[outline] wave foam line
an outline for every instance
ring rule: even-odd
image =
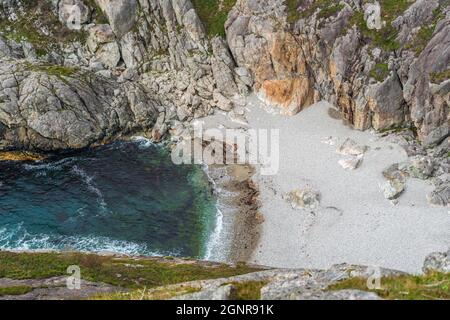
[[[110,252],[128,255],[166,256],[176,256],[177,252],[161,252],[149,249],[147,245],[121,240],[112,239],[108,237],[94,236],[67,236],[40,234],[30,234],[23,226],[23,222],[11,228],[5,227],[0,230],[0,250],[20,250],[24,251],[29,250],[74,250],[84,252]]]
[[[215,227],[213,231],[210,235],[206,245],[206,250],[204,257],[205,260],[224,260],[225,258],[226,252],[220,252],[220,244],[224,226],[223,225],[223,213],[220,209],[220,205],[219,200],[217,200],[216,207],[216,223]],[[206,175],[209,181],[215,190],[219,189],[215,182],[209,174],[209,168],[207,164],[203,164],[202,168]]]
[[[108,208],[106,202],[102,193],[96,186],[94,182],[93,183],[94,178],[93,176],[89,176],[85,171],[76,165],[72,167],[72,172],[81,177],[83,181],[87,186],[90,191],[97,196],[97,201],[102,209],[104,211],[108,211]]]

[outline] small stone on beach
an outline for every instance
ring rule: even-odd
[[[354,157],[346,159],[343,159],[338,162],[345,170],[354,170],[358,168],[361,164],[363,159],[363,155],[361,153],[361,155]]]
[[[349,138],[345,140],[345,142],[337,149],[337,153],[348,156],[358,156],[364,154],[367,150],[367,146],[362,146],[358,145],[355,141]]]
[[[285,199],[290,203],[293,209],[308,209],[313,210],[318,208],[320,204],[320,196],[319,192],[311,189],[298,189],[293,191],[286,195]]]

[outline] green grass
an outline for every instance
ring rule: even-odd
[[[260,300],[261,298],[261,288],[268,284],[267,283],[266,281],[247,281],[249,282],[236,283],[232,283],[232,285],[234,285],[237,290],[236,296],[236,300]]]
[[[43,72],[49,75],[51,75],[61,77],[71,77],[80,70],[78,69],[80,68],[66,66],[56,65],[36,65],[28,64],[26,69],[30,71],[41,72]]]
[[[445,0],[440,3],[439,7],[434,10],[433,15],[432,21],[428,25],[422,26],[417,35],[413,38],[411,42],[406,44],[406,48],[414,51],[418,55],[424,50],[426,46],[432,38],[438,22],[442,19],[445,18],[444,13],[444,8],[450,5],[450,0]]]
[[[210,37],[219,36],[225,37],[225,31],[224,26],[227,19],[229,11],[232,9],[236,2],[236,0],[192,0],[192,3],[200,19],[203,23],[205,27],[207,35]],[[221,1],[223,3],[220,5]]]
[[[449,79],[450,79],[450,69],[447,70],[442,72],[436,73],[431,73],[430,76],[430,80],[432,83],[439,84]]]
[[[181,263],[172,260],[158,259],[141,259],[105,257],[91,254],[71,253],[60,254],[56,253],[22,253],[0,252],[0,278],[25,279],[42,279],[57,276],[68,275],[66,271],[70,265],[80,265],[82,278],[90,281],[107,283],[113,285],[128,288],[141,289],[146,287],[147,289],[165,285],[189,281],[233,276],[253,272],[259,270],[242,264],[235,266],[192,263],[188,261]]]
[[[173,297],[198,292],[202,289],[186,286],[173,288],[164,288],[153,290],[144,289],[134,290],[127,292],[122,292],[110,294],[101,294],[94,297],[95,300],[167,300]],[[249,282],[237,283],[236,282],[223,284],[223,285],[232,284],[236,289],[236,300],[261,300],[261,289],[268,283],[265,281],[247,281]]]
[[[342,10],[344,6],[332,0],[317,0],[312,3],[308,5],[305,0],[286,0],[285,2],[287,13],[287,19],[289,23],[294,23],[302,18],[306,18],[314,14],[317,10],[321,10],[318,14],[318,18],[327,18],[333,16]]]
[[[378,81],[381,82],[385,80],[389,74],[390,73],[389,68],[387,63],[377,63],[371,71],[369,75]]]
[[[23,2],[26,12],[18,17],[17,21],[10,21],[7,19],[0,19],[0,33],[6,38],[17,42],[26,41],[32,44],[35,49],[38,56],[42,56],[54,49],[58,43],[64,43],[76,41],[85,42],[87,36],[86,32],[71,30],[60,23],[58,17],[54,14],[52,5],[49,0],[35,1],[28,0]],[[49,35],[43,33],[38,26],[44,26],[49,31]],[[0,11],[3,9],[0,6]]]
[[[28,286],[13,286],[11,287],[0,287],[0,296],[13,295],[22,295],[32,291],[33,289],[32,287]]]
[[[450,299],[450,273],[431,273],[420,276],[405,275],[392,277],[385,277],[381,279],[381,290],[369,290],[367,287],[367,280],[362,278],[354,278],[343,281],[329,287],[328,290],[358,289],[361,290],[374,292],[384,299],[397,300],[431,300]]]
[[[201,290],[197,288],[187,287],[179,287],[175,289],[169,289],[165,288],[153,290],[149,290],[146,288],[135,290],[128,292],[124,292],[101,294],[93,297],[92,300],[167,300],[176,296],[194,293]]]
[[[364,19],[364,12],[356,12],[352,17],[350,21],[350,26],[356,25],[365,39],[369,43],[374,47],[379,47],[388,52],[396,50],[400,48],[400,44],[396,40],[399,32],[392,26],[392,22],[406,10],[412,3],[407,0],[379,0],[381,7],[381,14],[382,20],[387,24],[380,30],[372,30],[368,29],[367,24]],[[364,3],[368,3],[372,1],[364,0]]]
[[[96,2],[95,0],[84,0],[84,3],[92,10],[91,17],[92,21],[96,23],[97,24],[108,24],[109,22],[107,17]]]

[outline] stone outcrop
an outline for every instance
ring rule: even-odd
[[[43,65],[31,65],[22,60],[3,58],[0,61],[0,98],[2,102],[0,112],[0,145],[6,148],[43,150],[47,151],[84,148],[102,142],[107,142],[120,135],[141,130],[145,131],[151,128],[158,113],[155,102],[145,93],[145,89],[137,84],[131,83],[120,84],[89,72],[68,68]]]
[[[287,270],[267,270],[228,278],[203,280],[183,283],[164,287],[165,290],[173,291],[185,287],[196,289],[200,291],[193,293],[175,297],[176,300],[209,300],[213,299],[228,300],[233,298],[236,291],[233,287],[240,284],[253,283],[257,282],[263,284],[260,290],[260,296],[261,300],[379,300],[381,299],[377,294],[365,291],[349,289],[332,291],[327,289],[332,285],[344,280],[357,277],[367,278],[373,276],[374,270],[368,267],[342,264],[333,266],[326,270],[295,269]],[[404,273],[386,269],[380,269],[380,276],[392,276],[401,275]],[[155,291],[162,290],[159,288],[155,289]]]
[[[44,151],[86,147],[92,144],[106,142],[115,137],[138,131],[149,132],[149,136],[159,141],[171,129],[177,127],[180,122],[207,115],[217,108],[227,111],[233,110],[232,96],[246,93],[252,80],[245,69],[237,67],[225,41],[218,37],[208,38],[203,25],[190,1],[159,1],[155,0],[123,1],[95,0],[97,6],[92,7],[93,2],[78,0],[65,0],[48,2],[53,11],[45,12],[38,6],[32,6],[20,0],[2,1],[1,18],[11,25],[26,18],[27,10],[33,10],[33,18],[40,27],[35,30],[39,36],[44,35],[48,27],[45,22],[68,24],[74,10],[81,12],[80,30],[70,30],[70,39],[58,37],[57,31],[50,33],[55,43],[42,45],[41,52],[37,54],[37,44],[30,39],[25,39],[20,43],[9,33],[0,36],[0,56],[6,58],[0,63],[7,72],[1,76],[6,85],[0,87],[0,106],[1,139],[3,148],[27,148]],[[29,88],[36,87],[25,99],[22,95],[22,82],[28,82]],[[80,71],[67,76],[65,69],[75,69]],[[13,103],[16,109],[24,112],[10,113]],[[65,97],[78,97],[69,102],[64,101]],[[93,84],[84,81],[86,77],[92,78]],[[23,74],[23,66],[31,65]],[[107,20],[98,19],[103,14]],[[7,70],[17,63],[17,68]],[[47,88],[50,84],[58,89]]]
[[[425,260],[423,268],[424,273],[425,272],[442,272],[449,273],[450,271],[450,249],[447,253],[442,252],[438,252],[430,254]]]

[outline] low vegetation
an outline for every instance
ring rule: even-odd
[[[161,289],[149,290],[146,288],[135,290],[128,292],[121,292],[109,294],[104,294],[98,295],[92,298],[94,300],[167,300],[177,296],[194,293],[199,291],[200,289],[189,287],[178,287],[174,289],[161,288]]]
[[[357,289],[361,290],[374,292],[384,299],[399,300],[433,300],[450,299],[450,273],[430,273],[422,276],[405,275],[399,276],[385,277],[381,279],[381,289],[377,290],[369,290],[367,287],[367,280],[363,278],[354,278],[343,281],[329,287],[329,290]]]
[[[318,18],[327,18],[333,16],[343,9],[343,5],[335,1],[331,0],[318,0],[311,3],[306,0],[286,0],[285,4],[287,9],[287,16],[288,22],[293,23],[297,21],[302,18],[306,18],[312,15],[317,11],[320,10],[318,13]]]
[[[450,0],[442,0],[438,8],[433,11],[433,16],[431,22],[427,25],[422,26],[416,35],[410,43],[406,44],[406,48],[414,51],[418,55],[423,51],[432,38],[436,29],[438,22],[445,17],[443,8],[444,8],[450,5]]]
[[[390,73],[389,68],[387,63],[377,63],[371,71],[369,75],[378,81],[381,82],[385,80],[389,74]]]
[[[63,77],[70,77],[72,76],[79,71],[79,68],[67,66],[55,65],[42,65],[28,64],[26,69],[29,71],[42,72],[44,73],[62,78]]]
[[[445,81],[450,79],[450,69],[447,70],[442,72],[430,74],[430,80],[432,83],[439,84]]]
[[[268,283],[265,281],[247,281],[249,282],[236,283],[232,283],[236,289],[236,300],[260,300],[261,298],[261,289]]]
[[[356,12],[351,19],[350,24],[351,26],[356,25],[368,43],[370,43],[372,47],[379,47],[388,52],[396,50],[400,48],[400,44],[396,40],[399,32],[392,26],[392,22],[406,10],[411,4],[408,0],[380,0],[379,2],[381,6],[381,17],[383,22],[385,22],[385,26],[380,30],[372,30],[367,27],[367,24],[364,18],[364,12]],[[365,4],[371,1],[364,0]]]
[[[193,5],[200,19],[203,23],[205,27],[208,37],[220,36],[225,37],[225,31],[224,26],[226,21],[228,17],[229,11],[232,9],[236,2],[236,0],[192,0]]]
[[[15,295],[22,295],[32,291],[33,289],[32,287],[28,286],[13,286],[11,287],[0,287],[0,297],[8,295],[8,296]]]
[[[136,289],[151,288],[189,281],[227,277],[253,272],[258,269],[241,264],[234,266],[205,263],[194,263],[188,260],[168,259],[143,259],[123,258],[77,253],[22,253],[0,252],[0,278],[23,279],[43,279],[58,276],[68,275],[67,270],[69,266],[76,265],[81,268],[81,277],[87,281],[101,282],[125,288]]]
[[[25,14],[19,16],[17,20],[11,21],[5,18],[0,19],[0,34],[9,39],[17,42],[26,41],[32,44],[35,50],[37,55],[42,56],[54,49],[58,43],[65,43],[77,41],[84,42],[86,38],[85,32],[71,30],[60,23],[58,18],[53,10],[53,6],[50,0],[36,1],[27,0],[22,2],[24,3]],[[2,9],[0,6],[0,14]]]

